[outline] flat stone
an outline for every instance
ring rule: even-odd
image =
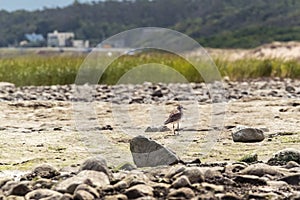
[[[122,194],[119,194],[115,195],[108,195],[104,197],[104,200],[127,200],[128,199],[126,195]]]
[[[82,171],[77,175],[64,180],[57,184],[57,185],[55,188],[55,190],[60,192],[65,193],[73,194],[78,185],[85,184],[94,185],[98,187],[104,187],[108,185],[109,185],[110,182],[107,176],[107,175],[102,172],[87,170],[83,170],[85,171]]]
[[[84,190],[78,190],[80,191],[76,191],[74,195],[74,199],[79,200],[90,200],[95,199],[93,195],[88,192]]]
[[[51,199],[59,199],[64,195],[60,193],[49,189],[38,189],[33,191],[32,191],[26,194],[25,197],[26,200],[35,199],[40,199],[44,198]]]
[[[142,184],[138,184],[138,185],[133,186],[130,188],[129,188],[124,192],[125,194],[128,198],[129,199],[134,199],[145,196],[153,196],[153,188],[150,186]]]
[[[255,175],[261,177],[267,174],[274,176],[283,176],[285,171],[284,169],[280,169],[276,167],[272,166],[262,163],[257,163],[259,164],[255,164],[251,165],[240,171],[241,174],[251,175]],[[287,174],[287,171],[286,172]]]
[[[265,137],[263,131],[259,129],[255,128],[243,128],[243,129],[236,131],[232,133],[232,137],[234,142],[258,142],[263,141]]]
[[[294,185],[300,185],[300,173],[295,174],[289,175],[278,180],[283,181],[284,181],[289,184]]]
[[[83,190],[93,195],[94,198],[99,198],[100,196],[97,190],[94,188],[86,184],[82,184],[77,186],[75,191],[74,193],[78,192],[79,190]]]
[[[28,186],[28,182],[21,182],[17,184],[13,186],[11,186],[13,187],[9,190],[8,195],[12,195],[23,196],[27,194],[27,193],[31,191],[31,190]]]
[[[195,194],[192,189],[186,187],[182,187],[182,188],[177,189],[170,192],[167,197],[169,199],[181,199],[179,198],[187,199],[191,199],[195,197]]]
[[[267,185],[267,184],[266,180],[263,179],[257,176],[253,175],[238,175],[232,179],[236,182],[243,183],[247,183],[255,185]]]
[[[184,175],[179,177],[172,183],[172,187],[175,188],[179,188],[189,186],[191,186],[191,184],[187,176]]]
[[[130,148],[133,158],[134,162],[137,167],[152,167],[162,165],[169,165],[174,163],[179,162],[180,159],[173,152],[154,141],[147,138],[143,136],[138,136],[133,138],[130,142]]]
[[[183,172],[179,173],[175,176],[173,177],[176,178],[180,176],[185,175],[189,180],[191,184],[203,182],[205,180],[204,175],[200,168],[198,167],[190,167],[186,168]]]

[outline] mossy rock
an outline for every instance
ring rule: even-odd
[[[286,148],[288,149],[284,149],[275,153],[273,157],[268,160],[268,164],[273,165],[284,165],[288,163],[290,161],[294,161],[300,164],[300,150],[295,149],[291,148]]]

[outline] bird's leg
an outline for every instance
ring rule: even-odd
[[[179,121],[177,124],[177,130],[179,136]]]
[[[175,136],[175,131],[174,124],[173,122],[173,132]]]

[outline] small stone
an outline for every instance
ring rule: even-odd
[[[167,198],[170,199],[181,199],[179,198],[187,199],[191,199],[195,197],[195,194],[192,189],[185,187],[183,187],[172,191],[169,193]]]
[[[191,186],[191,184],[187,176],[184,175],[179,177],[172,183],[172,187],[177,189],[178,188],[189,186]]]
[[[48,164],[44,164],[40,165],[34,168],[34,169],[31,174],[31,177],[40,176],[38,177],[45,178],[52,178],[59,175],[60,173],[52,166]]]
[[[73,195],[66,193],[64,194],[63,195],[59,200],[73,200]]]
[[[285,168],[290,169],[298,167],[300,167],[300,163],[299,165],[298,163],[294,161],[290,161],[286,164]]]
[[[48,189],[37,189],[39,190],[35,190],[30,192],[25,195],[25,199],[27,200],[32,199],[40,199],[44,198],[51,199],[60,199],[63,195],[61,193]]]
[[[132,154],[134,162],[137,167],[152,167],[162,165],[169,165],[178,162],[180,160],[173,152],[159,144],[153,140],[151,140],[143,136],[138,136],[133,138],[130,142],[130,150]]]
[[[202,185],[201,186],[205,188],[207,190],[214,191],[215,193],[219,193],[224,192],[224,186],[222,185],[217,185],[205,182],[204,182],[200,184]]]
[[[160,198],[165,199],[169,191],[169,189],[170,185],[165,183],[157,183],[153,185],[152,186],[154,190],[153,193],[156,198]]]
[[[240,159],[238,160],[241,162],[251,163],[259,161],[258,160],[258,155],[255,153],[251,153],[253,154],[249,154],[244,156]]]
[[[104,200],[127,200],[128,199],[126,195],[122,194],[119,194],[115,195],[109,195],[104,197]]]
[[[278,180],[283,181],[284,181],[289,184],[294,185],[300,185],[300,173],[296,173],[298,174],[294,174],[286,176]]]
[[[232,179],[236,182],[243,183],[247,183],[255,185],[267,185],[267,184],[266,180],[263,179],[257,176],[253,175],[238,175]]]
[[[130,188],[129,188],[124,192],[129,199],[134,199],[145,196],[153,196],[153,188],[147,185],[142,184],[138,184],[138,185],[133,186]]]
[[[290,86],[286,86],[285,90],[290,93],[294,93],[296,91],[294,87]]]
[[[0,187],[1,189],[3,185],[4,186],[7,182],[12,181],[14,181],[10,178],[0,178]],[[1,85],[1,81],[0,83]]]
[[[83,190],[93,195],[94,198],[98,198],[100,197],[99,194],[96,189],[86,184],[80,184],[82,185],[78,185],[74,193],[78,192],[79,190]]]
[[[254,164],[247,167],[241,171],[239,172],[242,174],[251,175],[255,175],[261,177],[267,174],[274,176],[283,176],[285,171],[283,170],[285,169],[280,169],[276,167],[267,165],[268,164],[261,163],[257,163],[259,164]]]
[[[240,200],[243,198],[241,198],[237,195],[233,193],[226,193],[224,194],[216,194],[217,199],[224,200]]]
[[[259,129],[253,128],[243,128],[243,129],[236,131],[232,133],[232,137],[234,142],[258,142],[263,141],[265,137],[263,131]]]
[[[77,175],[64,180],[57,184],[57,185],[55,188],[55,190],[63,193],[68,192],[66,193],[73,194],[78,185],[83,184],[96,185],[94,186],[100,187],[104,187],[110,184],[108,177],[107,176],[107,175],[102,172],[87,170],[83,170],[85,171],[82,171]]]
[[[8,191],[8,195],[12,195],[23,196],[27,194],[27,193],[31,191],[31,190],[28,186],[28,182],[21,182],[15,185]]]
[[[106,174],[110,179],[111,181],[112,177],[112,174],[108,168],[107,165],[106,160],[100,156],[95,156],[97,157],[90,158],[85,161],[84,162],[81,166],[80,169],[80,171],[87,170],[92,170],[102,172]]]
[[[80,191],[76,191],[74,195],[74,199],[77,200],[90,200],[95,199],[93,195],[88,192],[84,190],[78,190]]]
[[[203,182],[204,180],[204,175],[200,168],[198,167],[191,167],[187,168],[182,172],[178,174],[175,176],[173,177],[175,178],[179,176],[185,175],[189,180],[191,184]]]
[[[5,198],[7,199],[4,200],[24,200],[26,199],[22,196],[19,196],[11,195]],[[0,198],[2,200],[1,197]]]

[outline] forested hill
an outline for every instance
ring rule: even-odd
[[[204,46],[208,47],[237,48],[235,47],[246,48],[253,47],[276,40],[281,41],[300,40],[300,0],[253,0],[249,1],[243,0],[141,0],[128,1],[107,1],[95,2],[88,4],[83,4],[76,1],[71,5],[63,8],[55,8],[39,10],[31,12],[22,10],[11,12],[0,10],[0,46],[5,46],[24,40],[24,33],[40,33],[46,36],[48,32],[55,30],[62,31],[71,31],[75,33],[77,39],[88,39],[94,45],[102,41],[103,39],[125,30],[138,27],[150,26],[171,28],[187,34],[197,40]]]

